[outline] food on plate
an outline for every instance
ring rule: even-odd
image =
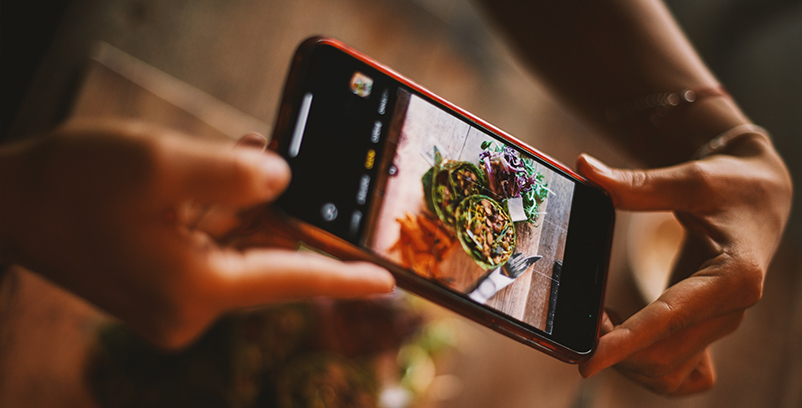
[[[427,207],[434,213],[447,225],[453,227],[455,223],[455,212],[457,207],[465,197],[477,194],[482,194],[486,192],[486,183],[483,173],[472,163],[464,161],[446,161],[441,164],[438,159],[437,164],[424,174],[422,180]]]
[[[419,275],[429,278],[439,278],[439,265],[447,255],[456,245],[457,240],[454,232],[444,226],[437,220],[423,214],[413,216],[407,212],[404,217],[396,220],[400,226],[399,239],[389,250],[399,250],[402,260],[402,265],[413,270]]]
[[[455,213],[457,236],[466,252],[471,256],[478,265],[487,270],[493,269],[506,263],[514,251],[515,245],[515,228],[507,211],[495,200],[487,196],[477,194],[465,198],[456,209]]]
[[[500,147],[492,142],[486,141],[480,146],[483,150],[479,156],[479,163],[487,180],[488,187],[494,197],[500,202],[513,198],[521,197],[523,208],[529,222],[535,222],[539,214],[538,209],[541,203],[546,199],[549,192],[548,185],[542,174],[535,169],[535,165],[530,159],[520,157],[518,151],[508,146]]]

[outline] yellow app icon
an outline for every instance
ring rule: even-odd
[[[353,75],[350,82],[350,87],[353,93],[361,97],[366,98],[370,95],[372,90],[373,84],[373,79],[365,75],[358,71],[356,71]]]

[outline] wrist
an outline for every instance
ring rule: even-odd
[[[0,146],[0,264],[9,264],[17,261],[15,254],[17,245],[16,241],[21,229],[25,227],[26,219],[29,214],[28,209],[29,196],[24,179],[29,176],[31,169],[26,165],[30,151],[31,144],[27,142],[23,142]],[[30,184],[27,188],[34,188]]]
[[[738,155],[733,149],[733,146],[742,144],[742,139],[763,139],[771,145],[771,138],[770,134],[765,128],[752,124],[741,124],[727,130],[700,147],[693,155],[690,159],[697,160],[702,159],[708,156],[724,153]]]
[[[681,162],[690,159],[713,140],[718,137],[725,135],[728,131],[735,129],[743,125],[750,125],[751,121],[742,112],[732,98],[726,96],[705,99],[683,111],[679,112],[677,116],[664,124],[668,137],[678,141],[678,147],[675,160]]]
[[[751,123],[727,93],[722,91],[718,93],[713,92],[691,101],[669,106],[669,110],[665,110],[663,106],[649,108],[631,115],[620,121],[620,131],[627,135],[631,152],[650,166],[667,166],[687,161],[702,147],[721,134],[737,126]]]

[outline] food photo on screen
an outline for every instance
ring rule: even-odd
[[[403,266],[428,279],[547,333],[551,333],[574,188],[573,182],[481,129],[455,117],[420,96],[399,89],[388,137],[392,173],[381,186],[374,219],[367,231],[366,246],[379,255]]]

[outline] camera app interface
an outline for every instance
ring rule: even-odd
[[[298,116],[292,129],[287,155],[293,171],[293,181],[279,202],[285,211],[368,250],[432,282],[547,333],[552,333],[575,183],[519,150],[502,142],[488,132],[452,114],[383,75],[344,64],[321,64],[302,96]]]
[[[459,119],[419,96],[399,89],[387,140],[388,172],[377,192],[381,199],[375,200],[375,216],[366,236],[366,246],[378,254],[413,271],[417,274],[463,294],[478,303],[486,305],[547,333],[551,333],[568,226],[574,183],[482,130]]]

